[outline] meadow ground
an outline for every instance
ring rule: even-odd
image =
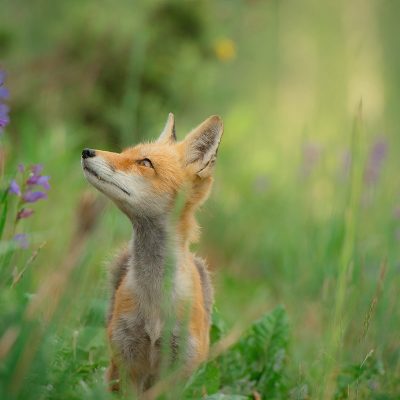
[[[194,250],[209,260],[216,289],[212,358],[187,382],[156,387],[159,398],[261,399],[398,399],[400,395],[400,243],[400,116],[400,54],[398,48],[400,5],[392,1],[219,1],[162,1],[99,3],[89,0],[82,2],[48,2],[4,1],[0,7],[0,69],[7,72],[3,86],[9,90],[10,121],[1,137],[2,189],[0,219],[1,244],[0,295],[0,399],[105,399],[129,396],[108,394],[102,377],[109,358],[104,327],[107,304],[107,262],[130,236],[131,228],[124,216],[85,182],[79,165],[82,147],[113,150],[158,136],[169,111],[175,112],[178,138],[210,114],[221,114],[226,128],[219,153],[213,193],[199,214],[203,237]],[[14,223],[22,202],[9,188],[11,180],[24,181],[17,164],[43,164],[42,176],[51,176],[47,199],[24,205],[35,213]],[[27,234],[27,248],[20,248],[22,240],[14,241],[15,234]]]

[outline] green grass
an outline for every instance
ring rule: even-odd
[[[203,237],[194,250],[209,260],[216,290],[216,310],[211,338],[216,345],[211,358],[191,378],[176,385],[167,380],[159,392],[161,398],[245,399],[260,394],[263,399],[396,399],[400,397],[399,218],[399,79],[400,57],[397,51],[399,5],[388,1],[345,2],[304,0],[297,2],[169,2],[154,0],[147,2],[104,2],[103,7],[92,1],[31,4],[23,1],[5,1],[0,10],[0,67],[7,70],[12,122],[1,140],[1,159],[5,166],[1,190],[14,176],[18,162],[43,163],[52,183],[48,201],[35,204],[35,214],[17,228],[31,235],[30,249],[14,251],[11,259],[4,256],[12,233],[16,199],[8,195],[7,219],[1,245],[0,294],[0,399],[97,399],[120,398],[106,392],[103,376],[109,359],[104,324],[108,298],[106,264],[130,236],[130,223],[108,201],[101,205],[95,224],[75,241],[82,217],[82,197],[96,194],[83,179],[79,158],[83,146],[112,150],[157,136],[169,111],[174,111],[180,137],[207,116],[218,112],[224,119],[225,131],[219,153],[213,193],[199,214]],[[27,268],[17,285],[11,286],[14,271]],[[373,157],[380,145],[387,149],[378,161]],[[45,242],[32,263],[27,260]],[[2,231],[4,210],[1,200],[0,227]]]

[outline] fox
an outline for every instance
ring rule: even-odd
[[[82,152],[81,161],[84,176],[91,185],[113,201],[131,222],[133,231],[132,239],[126,247],[117,257],[110,269],[111,292],[107,322],[107,334],[111,357],[106,376],[110,391],[119,391],[123,374],[131,382],[139,394],[143,394],[159,380],[162,368],[169,368],[179,361],[184,372],[189,375],[209,356],[211,316],[214,299],[214,292],[207,264],[204,260],[191,252],[190,245],[199,240],[199,227],[194,213],[208,198],[213,182],[213,174],[223,130],[223,120],[215,115],[208,118],[187,134],[183,140],[177,141],[174,115],[170,113],[164,128],[157,140],[138,144],[119,153],[85,148]]]

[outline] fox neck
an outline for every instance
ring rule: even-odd
[[[180,199],[176,199],[174,208],[168,213],[155,216],[146,216],[136,215],[132,218],[133,228],[132,253],[131,257],[133,281],[135,292],[139,297],[139,301],[143,307],[160,308],[161,304],[166,304],[165,296],[172,293],[176,282],[174,281],[178,267],[185,269],[186,260],[190,255],[189,244],[198,238],[198,229],[194,214],[200,197],[196,190],[192,190],[188,193],[182,192]]]
[[[168,223],[168,217],[167,215],[153,217],[136,217],[133,222],[132,258],[132,262],[135,292],[138,296],[139,303],[143,306],[155,306],[160,307],[167,290],[170,290],[167,280],[174,277],[176,262],[174,255],[178,253],[174,247],[174,241],[173,229]]]

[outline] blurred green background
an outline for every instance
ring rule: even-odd
[[[22,366],[23,348],[2,366],[2,391],[17,398],[81,398],[101,392],[101,369],[106,365],[107,353],[102,323],[107,301],[106,262],[131,235],[130,223],[107,201],[96,226],[85,238],[83,248],[74,256],[76,224],[85,191],[95,194],[85,181],[80,168],[80,152],[85,147],[118,151],[137,142],[157,138],[169,112],[174,112],[179,139],[209,115],[218,114],[224,118],[225,131],[220,150],[213,193],[199,214],[203,236],[195,251],[208,259],[216,287],[216,306],[227,327],[244,326],[279,303],[285,306],[290,324],[290,347],[287,359],[287,396],[294,398],[326,398],[336,392],[337,398],[397,399],[400,395],[400,275],[399,252],[400,228],[400,113],[399,2],[387,0],[323,1],[310,0],[184,1],[33,1],[3,0],[0,6],[0,67],[8,72],[6,83],[10,91],[11,122],[1,140],[5,183],[13,177],[18,163],[43,163],[52,185],[48,200],[37,205],[35,215],[20,226],[31,235],[31,244],[3,274],[11,274],[12,267],[21,267],[43,241],[47,241],[17,289],[3,291],[1,333],[18,322],[30,298],[70,256],[76,261],[63,291],[62,312],[55,313],[52,335],[37,340],[45,346],[26,371]],[[47,394],[33,396],[36,381],[48,388]],[[356,369],[368,362],[371,368],[360,378]],[[41,366],[32,377],[28,374],[32,364]],[[72,382],[68,388],[59,389],[64,381]],[[83,348],[81,357],[70,352]],[[30,386],[20,383],[29,375]]]

